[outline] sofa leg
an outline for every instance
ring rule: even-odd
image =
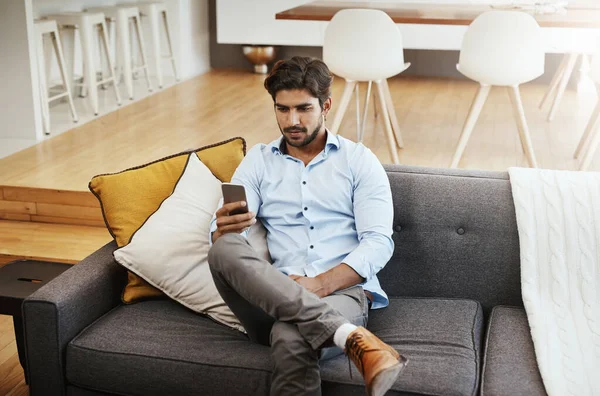
[[[13,315],[13,321],[15,336],[17,347],[19,360],[24,372],[25,383],[29,385],[27,366],[26,361],[26,357],[24,339],[23,324],[23,320],[21,315]]]

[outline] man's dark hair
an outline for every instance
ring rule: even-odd
[[[321,109],[323,109],[323,104],[331,95],[331,85],[333,80],[333,76],[325,63],[320,60],[308,57],[295,56],[288,60],[281,60],[275,63],[270,73],[264,82],[264,86],[275,102],[276,93],[282,90],[307,89],[312,95],[318,99]]]

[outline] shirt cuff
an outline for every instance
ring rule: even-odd
[[[212,237],[213,233],[217,230],[216,218],[213,218],[213,220],[211,222],[209,230],[209,246],[212,247],[213,243]]]
[[[364,261],[364,257],[358,252],[354,251],[347,256],[342,262],[349,266],[365,280],[362,284],[368,280],[369,280],[371,276],[370,272],[370,265]]]

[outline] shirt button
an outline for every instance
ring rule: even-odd
[[[314,245],[310,245],[310,249],[314,249]]]
[[[314,226],[310,226],[310,230],[314,230]]]
[[[307,211],[309,209],[306,207],[304,207],[304,211]]]
[[[465,232],[466,231],[462,228],[458,228],[457,231],[457,232],[459,235],[463,235]]]
[[[302,184],[305,185],[307,184],[306,181],[303,181]]]

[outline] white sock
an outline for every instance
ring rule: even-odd
[[[345,323],[338,328],[334,334],[333,340],[336,346],[337,346],[343,350],[345,350],[346,341],[350,333],[358,327],[350,323]]]

